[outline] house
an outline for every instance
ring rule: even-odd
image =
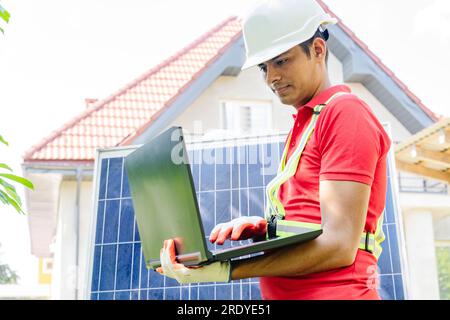
[[[26,192],[32,255],[53,259],[52,294],[54,298],[71,299],[83,297],[82,289],[87,278],[86,269],[90,223],[92,212],[93,169],[96,148],[141,144],[168,127],[175,125],[182,126],[192,139],[214,139],[230,133],[248,135],[287,132],[293,124],[292,115],[295,109],[282,105],[266,86],[255,68],[244,71],[239,70],[245,61],[245,51],[239,18],[231,17],[200,37],[190,45],[103,100],[88,100],[86,110],[33,147],[24,156],[23,171],[35,183],[36,191]],[[405,141],[421,131],[435,124],[438,119],[353,33],[339,20],[338,25],[331,27],[329,68],[332,83],[344,83],[369,104],[381,122],[390,123],[392,138],[397,142]],[[450,231],[440,226],[450,215],[450,204],[447,185],[433,182],[435,190],[439,190],[441,194],[428,194],[426,189],[413,190],[415,203],[423,209],[417,219],[416,211],[409,206],[410,190],[404,188],[399,201],[403,210],[410,279],[410,298],[427,299],[439,299],[439,287],[434,247],[436,234],[447,244],[450,237]],[[439,219],[435,219],[435,212],[429,208],[430,197],[440,200]],[[425,186],[424,178],[402,173],[402,177]],[[326,11],[335,16],[324,3],[319,1]],[[426,241],[417,243],[417,237]],[[425,220],[427,228],[421,229]]]

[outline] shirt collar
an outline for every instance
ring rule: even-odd
[[[330,88],[320,93],[303,106],[296,106],[299,111],[304,108],[309,108],[313,109],[318,105],[323,104],[329,100],[333,95],[339,92],[344,92],[351,93],[351,89],[348,86],[344,85],[338,85]],[[298,113],[292,115],[294,119],[295,120],[296,120]]]

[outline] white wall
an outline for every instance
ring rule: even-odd
[[[87,279],[86,260],[89,256],[89,246],[88,242],[90,230],[90,223],[93,212],[92,207],[92,181],[82,181],[80,191],[80,206],[79,233],[80,237],[79,246],[79,254],[78,269],[76,265],[76,203],[77,181],[63,181],[61,185],[59,202],[57,234],[55,246],[54,266],[52,286],[52,299],[76,299],[76,287],[79,287],[77,298],[81,298],[83,294],[82,290]],[[78,282],[77,279],[77,270],[78,272]]]
[[[403,227],[405,232],[407,256],[409,272],[409,294],[411,299],[421,299],[434,300],[439,299],[439,286],[437,270],[437,263],[435,251],[436,243],[450,240],[450,196],[443,194],[409,193],[400,193],[400,203],[402,211],[403,223]]]

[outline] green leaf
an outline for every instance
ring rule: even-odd
[[[0,168],[6,169],[12,172],[13,170],[7,165],[3,163],[0,163]]]
[[[0,191],[0,195],[1,193],[3,197],[7,199],[7,202],[15,208],[17,212],[21,214],[25,214],[25,213],[22,209],[20,205],[12,198],[7,195],[9,194],[7,194],[1,190]]]
[[[0,192],[0,200],[5,204],[9,204],[8,200],[3,194],[3,192]]]
[[[1,31],[3,35],[4,34],[4,30],[0,27],[0,33]]]
[[[0,142],[8,146],[10,144],[5,140],[4,139],[0,134]],[[2,30],[1,30],[2,32],[4,31]]]
[[[10,15],[8,11],[6,11],[0,4],[0,18],[1,18],[8,23],[10,18]]]
[[[12,197],[21,207],[22,203],[22,202],[19,196],[18,195],[15,187],[7,182],[1,179],[0,180],[0,185],[4,188],[8,195]]]
[[[13,174],[1,173],[0,172],[0,177],[3,177],[14,181],[21,184],[30,189],[34,190],[34,185],[28,180],[19,176]]]

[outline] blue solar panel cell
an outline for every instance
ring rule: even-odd
[[[191,284],[190,289],[190,300],[197,300],[199,299],[198,295],[199,289],[198,290],[198,285],[194,284]]]
[[[114,298],[116,300],[130,300],[131,298],[131,291],[118,291],[120,292],[116,292]]]
[[[388,226],[388,230],[390,242],[389,244],[391,248],[391,252],[393,252],[397,254],[400,252],[399,249],[398,242],[397,229],[396,225],[392,224]],[[400,274],[401,272],[400,258],[398,256],[396,259],[392,259],[392,269],[394,274]]]
[[[145,291],[145,299],[152,300],[163,300],[164,296],[164,290],[162,289],[151,289]]]
[[[249,190],[247,189],[240,189],[239,195],[240,199],[239,197],[240,212],[241,216],[249,216]]]
[[[99,294],[99,298],[97,299],[102,300],[113,300],[114,298],[114,293],[112,292],[100,292]]]
[[[131,197],[129,185],[128,180],[128,176],[126,170],[123,170],[122,173],[123,174],[122,181],[122,196],[120,197],[124,198]]]
[[[250,286],[251,294],[250,292],[251,300],[262,300],[259,288],[259,284],[257,283],[251,283]]]
[[[155,272],[146,268],[142,253],[140,239],[130,195],[126,173],[123,169],[123,158],[115,156],[111,151],[112,156],[101,158],[99,171],[98,195],[94,229],[96,233],[92,247],[91,299],[211,299],[261,299],[259,288],[258,279],[244,279],[227,284],[205,283],[180,286],[175,280],[164,277]],[[189,157],[205,234],[207,240],[212,229],[217,223],[226,222],[239,216],[258,215],[263,217],[265,204],[265,186],[275,175],[279,160],[271,155],[281,156],[284,142],[263,145],[242,145],[230,148],[200,149],[190,152]],[[392,189],[390,180],[387,198],[384,230],[386,236],[383,253],[379,260],[380,285],[379,291],[383,299],[405,299],[404,290],[396,221],[397,212],[391,195]],[[212,250],[221,248],[206,241],[208,248]],[[227,242],[224,248],[239,244]]]
[[[395,217],[395,213],[396,211],[394,207],[394,202],[392,196],[392,186],[390,182],[388,182],[386,200],[386,218],[385,222],[389,224],[396,223]]]
[[[189,162],[191,163],[191,168],[194,184],[195,188],[197,192],[200,190],[200,166],[199,166],[201,158],[201,154],[200,151],[197,150],[193,152],[193,162]]]
[[[202,192],[198,195],[199,201],[199,205],[202,222],[205,235],[209,235],[215,225],[215,219],[214,215],[215,209],[215,196],[214,192]]]
[[[216,175],[215,184],[215,190],[229,190],[231,187],[231,160],[227,160],[229,161],[220,161],[216,164],[215,169],[215,177]],[[230,149],[219,149],[222,151],[218,154],[226,153],[224,154],[230,154]],[[221,159],[226,160],[226,155],[225,157],[219,156],[218,159],[223,160]]]
[[[239,170],[238,153],[238,149],[238,147],[231,148],[231,165],[230,163],[231,169],[231,189],[235,189],[240,187],[239,182]]]
[[[232,285],[231,287],[232,291],[231,292],[233,301],[234,300],[241,300],[241,283],[239,281],[235,281]]]
[[[249,300],[251,299],[250,290],[250,284],[247,282],[242,284],[242,300]]]
[[[132,244],[119,244],[117,253],[118,257],[117,261],[116,280],[115,290],[119,290],[130,289],[131,281],[132,256]]]
[[[190,293],[189,291],[189,287],[187,286],[183,286],[182,288],[181,286],[180,299],[183,300],[189,300]]]
[[[263,217],[264,215],[264,188],[254,188],[249,190],[249,215],[252,216],[259,216]]]
[[[393,275],[386,275],[382,274],[381,276],[380,274],[380,285],[379,292],[382,299],[383,300],[395,300],[394,287],[394,280]]]
[[[230,285],[217,285],[216,288],[216,299],[219,300],[231,300],[231,296],[232,294],[231,292],[232,290]]]
[[[261,171],[261,166],[257,164],[250,164],[252,163],[248,164],[248,176],[249,186],[250,188],[259,187],[263,187],[263,176]]]
[[[119,237],[119,242],[132,242],[134,234],[134,213],[132,201],[131,199],[123,199],[121,202],[120,224]]]
[[[215,190],[229,190],[231,186],[231,178],[230,180],[231,170],[230,165],[224,164],[217,164],[216,167],[216,183]]]
[[[378,265],[383,272],[383,273],[392,274],[392,270],[391,253],[389,243],[389,235],[387,230],[388,230],[386,226],[383,226],[383,231],[385,235],[386,238],[382,245],[383,251],[378,261]]]
[[[102,252],[101,259],[102,259],[100,268],[100,282],[99,291],[105,291],[114,290],[114,281],[116,269],[115,270],[116,262],[116,249],[117,245],[103,245],[102,248]]]
[[[119,220],[120,200],[106,200],[105,221],[104,226],[103,243],[113,243],[117,242],[118,224]]]
[[[176,280],[168,277],[165,277],[165,285],[164,285],[166,288],[171,287],[179,287],[180,285]],[[153,272],[155,271],[150,271]]]
[[[153,270],[149,270],[149,274],[150,288],[160,288],[164,287],[164,276]],[[168,286],[168,285],[169,284],[165,285]]]
[[[239,194],[239,190],[232,190],[231,193],[231,218],[234,219],[240,217],[240,205]]]
[[[396,300],[404,300],[405,298],[404,293],[404,289],[402,275],[398,274],[399,275],[394,275],[394,287],[396,296]]]
[[[122,175],[122,170],[123,158],[111,158],[109,162],[108,176],[107,191],[107,198],[110,199],[120,198],[121,193]]]
[[[92,291],[94,292],[98,291],[99,287],[99,277],[101,258],[101,247],[97,245],[95,246],[94,255],[93,267],[92,280]]]
[[[134,230],[134,241],[136,242],[140,242],[140,237],[138,228],[136,219],[134,219],[134,225],[135,223]],[[134,214],[134,210],[133,208],[133,212]]]
[[[281,159],[284,149],[284,142],[280,142],[279,144],[278,142],[278,152],[279,158],[277,159]]]
[[[215,299],[215,293],[214,286],[210,285],[206,286],[199,286],[198,291],[199,289],[199,300],[210,300]]]
[[[139,283],[140,276],[141,256],[141,244],[139,243],[134,243],[133,246],[133,250],[132,271],[132,282],[131,287],[132,289],[136,289],[140,288]]]
[[[215,194],[216,199],[215,203],[216,203],[215,209],[216,219],[216,224],[229,222],[231,219],[231,196],[230,191],[217,191]]]
[[[168,300],[180,300],[180,288],[166,288],[165,291],[165,299]]]
[[[140,288],[150,288],[149,273],[150,272],[146,267],[144,259],[144,256],[141,250],[141,254],[140,275]]]

